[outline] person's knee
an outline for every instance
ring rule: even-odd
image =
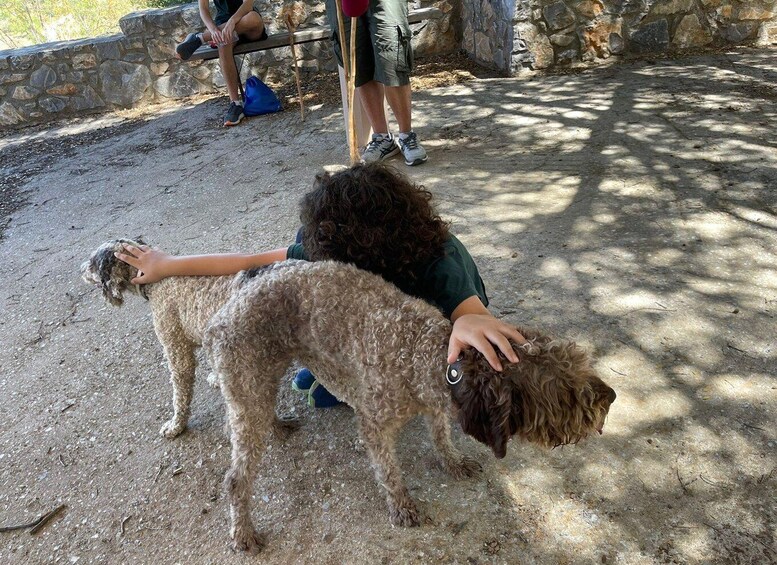
[[[260,14],[254,11],[252,11],[241,18],[238,28],[240,28],[239,33],[254,32],[261,33],[264,28],[264,23]]]

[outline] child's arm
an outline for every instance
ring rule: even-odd
[[[471,346],[478,350],[495,370],[502,371],[502,366],[494,347],[495,346],[512,362],[520,361],[508,340],[512,340],[520,344],[526,343],[526,339],[520,334],[516,328],[495,318],[487,309],[480,300],[478,296],[471,296],[460,303],[452,313],[453,330],[449,341],[448,358],[448,363],[454,363],[463,350]]]
[[[244,0],[242,4],[235,13],[231,16],[222,29],[222,34],[225,41],[231,41],[234,32],[237,24],[244,16],[253,10],[253,0]]]
[[[287,249],[283,248],[256,254],[219,254],[188,256],[174,256],[157,249],[152,249],[147,246],[136,247],[124,244],[124,253],[116,253],[116,257],[138,269],[138,276],[131,280],[132,284],[149,284],[171,276],[206,276],[235,274],[242,270],[263,266],[278,261],[284,261],[287,257]]]
[[[213,20],[210,13],[209,0],[199,0],[198,3],[200,16],[206,28],[211,34],[212,41],[216,43],[221,43],[221,33],[218,27]]]

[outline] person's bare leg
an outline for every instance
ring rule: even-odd
[[[398,124],[399,132],[406,133],[412,131],[411,106],[411,85],[407,85],[394,87],[384,87],[385,96]]]
[[[218,47],[220,68],[226,84],[230,99],[233,102],[242,103],[238,89],[238,76],[233,54],[233,44],[228,44]]]
[[[251,11],[242,17],[235,27],[236,30],[239,35],[244,36],[249,40],[258,40],[261,36],[264,29],[264,23],[262,17],[256,11]]]
[[[372,80],[357,88],[356,89],[363,107],[367,115],[374,133],[388,134],[389,132],[384,109],[384,88],[382,83]]]

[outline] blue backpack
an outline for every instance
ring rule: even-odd
[[[281,110],[281,104],[278,98],[270,88],[257,77],[252,76],[247,79],[245,87],[245,98],[243,107],[243,111],[246,116],[255,116],[269,113],[273,113]]]

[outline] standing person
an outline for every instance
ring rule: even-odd
[[[238,39],[244,39],[248,41],[258,41],[266,39],[267,35],[262,17],[253,7],[253,0],[213,0],[216,10],[215,18],[210,15],[209,0],[199,0],[199,11],[206,30],[199,33],[190,33],[183,42],[176,47],[177,56],[184,61],[189,59],[198,48],[205,43],[214,43],[218,47],[220,68],[226,84],[231,102],[223,121],[223,126],[233,126],[238,124],[244,116],[242,100],[239,93],[239,78],[233,55],[234,46]]]
[[[413,66],[413,55],[411,43],[411,32],[408,20],[407,0],[370,0],[368,10],[357,19],[355,84],[356,92],[367,115],[374,134],[361,157],[362,162],[367,163],[383,160],[402,152],[406,164],[410,166],[421,164],[427,160],[427,153],[420,144],[412,127],[412,117],[410,76]],[[342,67],[344,49],[349,52],[350,18],[344,18],[346,38],[339,38],[336,0],[326,0],[326,12],[332,35],[334,52]],[[389,130],[384,110],[384,95],[391,108],[399,128],[398,136],[394,136]]]

